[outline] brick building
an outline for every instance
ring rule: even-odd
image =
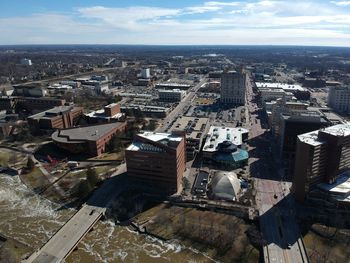
[[[174,193],[178,191],[181,185],[183,174],[186,168],[185,145],[185,140],[184,135],[179,135],[175,132],[171,134],[167,133],[144,132],[135,136],[133,143],[126,149],[127,172],[129,177],[146,183],[159,192]]]
[[[340,124],[307,133],[302,134],[298,136],[293,184],[293,191],[299,201],[303,201],[308,193],[322,183],[333,184],[342,174],[350,169],[350,126],[348,122],[347,124]],[[343,191],[345,194],[345,187]]]
[[[116,103],[112,103],[104,107],[104,109],[99,110],[90,112],[90,113],[85,114],[88,123],[92,124],[95,123],[106,123],[119,121],[123,118],[124,114],[122,112],[121,114],[120,105]]]
[[[106,151],[106,146],[114,135],[120,132],[124,132],[126,127],[126,122],[116,122],[118,123],[113,123],[98,125],[84,127],[64,129],[55,131],[52,135],[52,139],[57,146],[72,153],[79,154],[88,154],[91,156],[96,156],[100,155]]]
[[[79,119],[83,114],[83,107],[65,106],[58,106],[46,111],[41,112],[31,116],[27,118],[28,124],[32,130],[55,129],[64,129],[72,127],[76,124]]]

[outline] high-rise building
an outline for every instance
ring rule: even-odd
[[[284,172],[287,177],[292,177],[294,168],[296,146],[297,140],[297,136],[301,134],[329,126],[330,122],[323,116],[319,112],[315,111],[309,111],[287,110],[289,111],[280,112],[279,117],[279,121],[275,123],[274,130],[274,134],[276,139],[280,157],[283,162]]]
[[[150,69],[148,68],[144,69],[142,69],[141,72],[141,78],[145,79],[149,79],[150,77]]]
[[[308,193],[321,183],[333,183],[342,173],[350,168],[350,123],[340,124],[314,131],[299,135],[297,140],[297,144],[293,184],[293,192],[298,200],[303,201]]]
[[[350,86],[340,87],[334,86],[336,87],[330,87],[328,97],[328,105],[336,111],[349,113],[350,111]]]
[[[179,190],[184,172],[186,168],[185,145],[185,139],[184,135],[179,135],[175,132],[171,134],[167,133],[144,132],[140,134],[136,135],[131,145],[125,151],[128,177],[135,179],[153,187],[156,192],[163,192],[171,194],[176,192]]]
[[[222,73],[221,78],[221,91],[220,93],[221,97],[220,99],[221,103],[227,104],[240,105],[244,105],[245,103],[246,80],[246,74],[243,72],[231,71],[226,72]]]
[[[31,66],[32,66],[32,61],[30,59],[24,58],[22,59],[21,59],[20,63],[22,64],[20,65]]]

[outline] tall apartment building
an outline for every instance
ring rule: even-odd
[[[314,131],[299,135],[297,141],[297,145],[293,185],[293,191],[296,197],[299,201],[303,201],[305,197],[311,190],[315,189],[318,184],[323,183],[333,183],[342,173],[350,168],[350,123],[340,124]]]
[[[274,134],[277,142],[279,153],[284,165],[284,172],[287,177],[293,177],[294,168],[295,156],[297,140],[297,136],[301,134],[329,126],[330,122],[323,116],[319,112],[315,111],[310,111],[288,110],[279,114],[279,122],[275,123],[274,130]]]
[[[336,111],[349,113],[350,111],[350,86],[340,87],[334,86],[336,87],[330,87],[328,97],[328,105]]]
[[[169,193],[169,194],[177,192],[179,190],[184,172],[186,168],[185,145],[185,139],[184,135],[179,135],[175,132],[171,134],[167,133],[144,132],[140,134],[136,135],[131,145],[125,151],[128,177],[136,179],[154,187],[155,191]]]
[[[221,96],[221,100],[220,98],[221,103],[239,105],[244,105],[245,103],[246,80],[246,75],[244,72],[228,71],[230,72],[226,72],[222,73],[221,78],[221,90],[220,94]]]
[[[83,114],[83,107],[65,106],[58,106],[46,111],[41,112],[37,114],[30,116],[27,119],[29,125],[32,130],[46,129],[50,130],[51,129],[64,129],[69,128],[74,126],[78,120]]]
[[[148,68],[144,68],[146,69],[142,69],[141,72],[141,78],[145,79],[149,79],[151,77],[150,73],[150,69]]]

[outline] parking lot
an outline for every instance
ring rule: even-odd
[[[206,194],[206,190],[208,182],[209,173],[208,173],[204,171],[199,171],[199,173],[197,173],[196,177],[192,190],[192,194],[195,195],[200,195],[202,196]]]

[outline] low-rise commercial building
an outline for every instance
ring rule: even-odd
[[[147,117],[158,118],[162,118],[166,117],[169,111],[169,108],[157,106],[147,105],[149,106],[130,104],[132,105],[125,105],[121,106],[121,112],[126,114],[126,116],[130,110],[133,114],[134,115],[140,114],[140,113]]]
[[[238,128],[220,127],[216,126],[211,126],[208,133],[202,152],[205,159],[213,161],[222,166],[236,168],[241,167],[247,164],[248,158],[248,152],[244,149],[242,147],[243,142],[247,140],[249,131],[246,129],[240,127]]]
[[[126,127],[126,122],[117,122],[113,123],[98,125],[75,128],[64,129],[55,131],[52,135],[52,139],[55,144],[60,148],[72,153],[77,154],[87,154],[91,156],[98,156],[105,152],[106,152],[106,146],[110,141],[114,135],[120,132],[124,132]]]
[[[208,118],[204,118],[183,116],[179,118],[176,121],[169,130],[174,131],[181,131],[185,132],[186,136],[186,152],[187,160],[193,159],[200,150],[203,138],[205,137],[205,132],[207,128],[209,120]]]
[[[131,145],[125,151],[128,177],[138,180],[152,186],[155,191],[164,192],[171,194],[176,192],[180,189],[183,175],[186,163],[185,148],[185,139],[183,135],[165,133],[146,132],[136,135]]]
[[[260,93],[261,91],[266,90],[271,93],[273,90],[281,92],[280,90],[282,90],[286,93],[288,94],[292,94],[297,100],[309,100],[310,98],[310,92],[305,88],[297,84],[276,83],[266,82],[256,82],[255,84]]]
[[[14,87],[13,85],[14,91],[13,95],[17,96],[32,97],[43,97],[47,95],[47,91],[45,88],[38,86],[20,85],[15,85]]]
[[[293,191],[296,197],[299,201],[303,201],[309,192],[317,188],[317,185],[324,183],[329,184],[335,184],[339,178],[343,176],[350,168],[350,123],[340,124],[302,134],[298,136],[293,184]],[[349,188],[346,192],[350,193]]]
[[[32,130],[41,130],[60,129],[64,129],[72,127],[76,124],[79,119],[83,114],[83,107],[67,106],[58,106],[46,111],[44,111],[28,117],[27,120],[29,125]]]
[[[38,112],[42,111],[47,110],[56,106],[61,106],[65,105],[66,100],[62,99],[44,97],[40,98],[26,97],[18,97],[12,96],[14,97],[0,97],[0,110],[4,110],[15,109],[24,110],[30,112]]]
[[[122,112],[121,114],[120,105],[117,103],[113,103],[104,107],[104,109],[99,110],[90,112],[90,113],[85,114],[88,123],[92,124],[95,123],[106,123],[119,121],[123,118],[124,114]]]
[[[158,90],[159,100],[164,101],[174,102],[178,102],[182,100],[184,97],[186,93],[185,91],[178,89],[174,89],[172,90]]]
[[[272,101],[279,99],[284,98],[287,100],[292,100],[294,97],[292,93],[291,92],[287,92],[282,89],[260,89],[259,91],[261,103],[264,103]]]
[[[187,90],[192,87],[190,86],[192,85],[187,84],[171,83],[159,83],[155,85],[155,88],[158,89],[165,89],[169,90],[174,89]]]

